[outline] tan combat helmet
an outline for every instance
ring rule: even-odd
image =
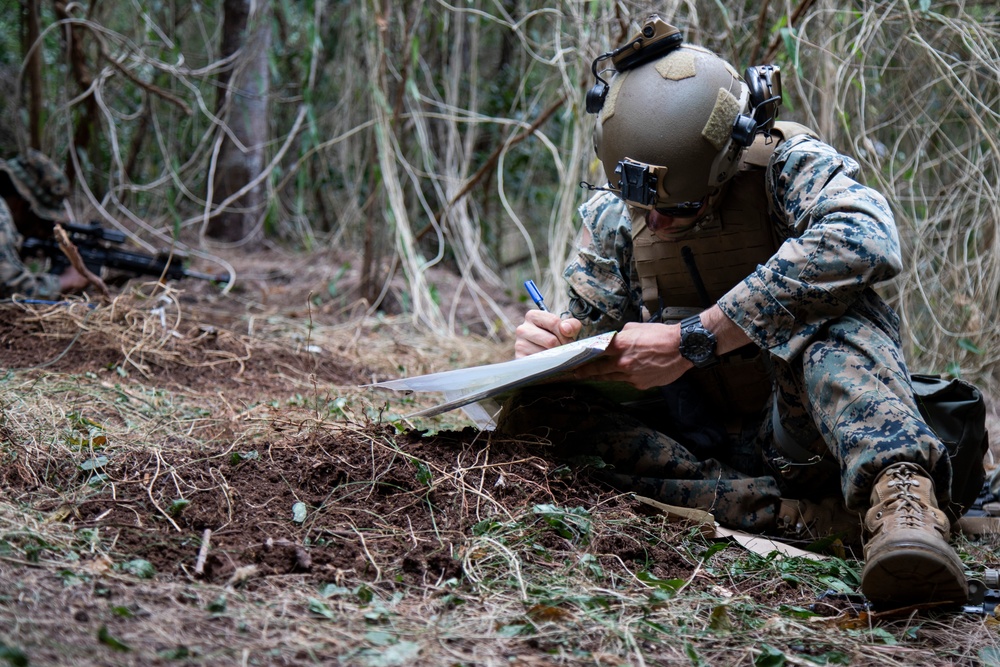
[[[0,160],[0,180],[4,174],[18,194],[29,203],[32,212],[39,218],[52,222],[66,222],[68,218],[63,207],[63,203],[69,192],[68,180],[60,168],[49,158],[37,150],[29,148],[24,155],[20,155],[9,160]]]
[[[596,60],[592,69],[600,82],[588,96],[588,110],[598,114],[595,133],[595,147],[611,187],[631,206],[679,215],[693,215],[703,201],[737,173],[741,152],[751,144],[759,125],[752,112],[749,86],[726,61],[706,49],[681,43],[680,30],[653,16],[646,20],[640,33],[624,46]],[[602,58],[610,58],[616,70],[608,85],[599,76],[597,66]]]

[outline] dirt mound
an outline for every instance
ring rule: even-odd
[[[0,306],[0,365],[10,370],[55,372],[73,374],[112,372],[123,378],[132,372],[164,388],[174,388],[187,392],[228,392],[234,399],[253,398],[264,387],[299,386],[304,383],[351,385],[365,383],[372,372],[348,357],[309,344],[303,339],[289,344],[238,333],[216,325],[206,314],[214,314],[218,320],[232,320],[227,312],[207,310],[194,320],[184,312],[180,301],[168,291],[150,305],[129,294],[118,298],[112,308],[93,309],[86,302],[54,305],[6,304]]]
[[[373,420],[358,423],[334,419],[319,394],[367,382],[374,371],[336,351],[336,333],[312,336],[270,331],[235,333],[248,326],[245,314],[218,306],[208,297],[167,292],[148,297],[143,293],[124,293],[110,306],[9,304],[0,308],[0,364],[29,373],[59,373],[95,378],[134,395],[152,386],[207,398],[203,410],[213,417],[190,438],[171,427],[155,449],[124,427],[126,418],[98,404],[72,414],[82,450],[54,464],[25,454],[0,470],[0,483],[18,499],[80,531],[111,532],[115,552],[149,564],[158,578],[250,585],[273,576],[296,575],[313,582],[338,581],[354,585],[419,586],[462,577],[469,534],[543,529],[534,538],[538,549],[555,553],[583,544],[604,567],[650,569],[668,577],[687,572],[691,567],[662,548],[617,535],[592,534],[586,508],[631,515],[634,504],[581,472],[572,472],[547,455],[546,444],[496,438],[473,429],[426,434],[415,430],[402,432]],[[303,387],[312,388],[310,400],[290,401]],[[5,441],[17,443],[17,435],[7,431]],[[64,489],[78,489],[67,503]],[[87,425],[104,424],[99,432]]]
[[[47,481],[58,486],[90,485],[96,492],[68,508],[53,501],[36,503],[40,511],[64,515],[79,530],[113,531],[116,550],[151,563],[157,575],[222,583],[295,573],[316,581],[370,582],[387,586],[420,586],[461,576],[467,535],[516,528],[524,519],[506,508],[524,510],[550,528],[537,534],[538,547],[557,552],[579,543],[590,544],[605,568],[650,568],[661,576],[677,576],[691,567],[660,546],[624,543],[621,536],[590,534],[583,509],[600,506],[602,514],[632,513],[635,503],[538,455],[540,444],[491,438],[471,429],[428,436],[413,432],[401,435],[384,426],[337,428],[321,435],[296,435],[257,444],[254,450],[227,449],[211,454],[177,451],[132,451],[106,456],[94,465],[64,470]],[[15,465],[0,471],[0,482],[15,497],[27,498],[43,492]],[[577,514],[558,508],[580,508]]]

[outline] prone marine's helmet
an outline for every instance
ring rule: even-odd
[[[780,81],[776,67],[748,68],[749,84],[724,60],[705,48],[684,44],[679,30],[654,16],[648,18],[637,35],[622,47],[595,60],[592,68],[598,83],[587,95],[587,110],[598,115],[595,132],[595,149],[604,167],[610,187],[630,206],[657,210],[680,217],[694,215],[706,198],[736,174],[742,152],[752,143],[756,132],[769,130],[780,103]],[[602,78],[597,65],[609,58],[616,69],[609,83]]]
[[[29,148],[24,154],[7,160],[0,160],[0,192],[6,192],[12,187],[15,192],[30,205],[30,209],[38,218],[51,222],[66,222],[68,217],[63,209],[63,204],[69,193],[69,183],[61,169],[49,158],[37,150]]]

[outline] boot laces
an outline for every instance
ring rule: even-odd
[[[922,524],[925,511],[925,502],[912,490],[920,486],[919,480],[915,478],[910,470],[904,468],[888,472],[893,478],[888,483],[889,488],[894,489],[894,494],[886,501],[886,509],[894,510],[894,518],[906,527],[918,527]]]

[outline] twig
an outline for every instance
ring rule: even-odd
[[[751,57],[749,62],[752,66],[759,61],[757,59],[765,39],[766,19],[766,14],[771,0],[764,0],[763,4],[759,11],[758,19],[756,29],[756,37]]]
[[[800,18],[803,16],[813,3],[814,0],[802,0],[792,13],[788,21],[789,28],[793,28]],[[763,59],[764,64],[771,62],[778,50],[783,40],[782,36],[779,32],[774,38]]]
[[[103,280],[88,269],[82,259],[77,248],[69,238],[67,234],[61,225],[57,223],[54,226],[54,235],[62,251],[70,261],[71,265],[93,285],[99,290],[105,302],[110,302],[111,298],[110,292]]]
[[[103,40],[95,39],[99,45],[101,56],[119,72],[127,78],[135,85],[145,90],[149,93],[155,95],[176,106],[187,116],[192,116],[194,113],[191,107],[182,100],[164,89],[143,80],[137,76],[109,53]]]
[[[367,556],[370,563],[375,568],[376,574],[373,584],[376,584],[380,582],[382,578],[382,572],[368,548],[364,537],[358,529],[353,524],[349,526],[359,539],[363,550]]]
[[[162,460],[158,451],[155,455],[157,464],[156,469],[152,478],[146,488],[148,497],[156,510],[164,517],[167,519],[177,532],[182,532],[181,528],[180,528],[170,515],[165,512],[159,505],[154,498],[152,493],[152,489],[160,473],[160,467]]]
[[[211,535],[212,533],[211,529],[206,528],[203,533],[202,540],[195,567],[195,574],[200,577],[202,576],[209,549]]]

